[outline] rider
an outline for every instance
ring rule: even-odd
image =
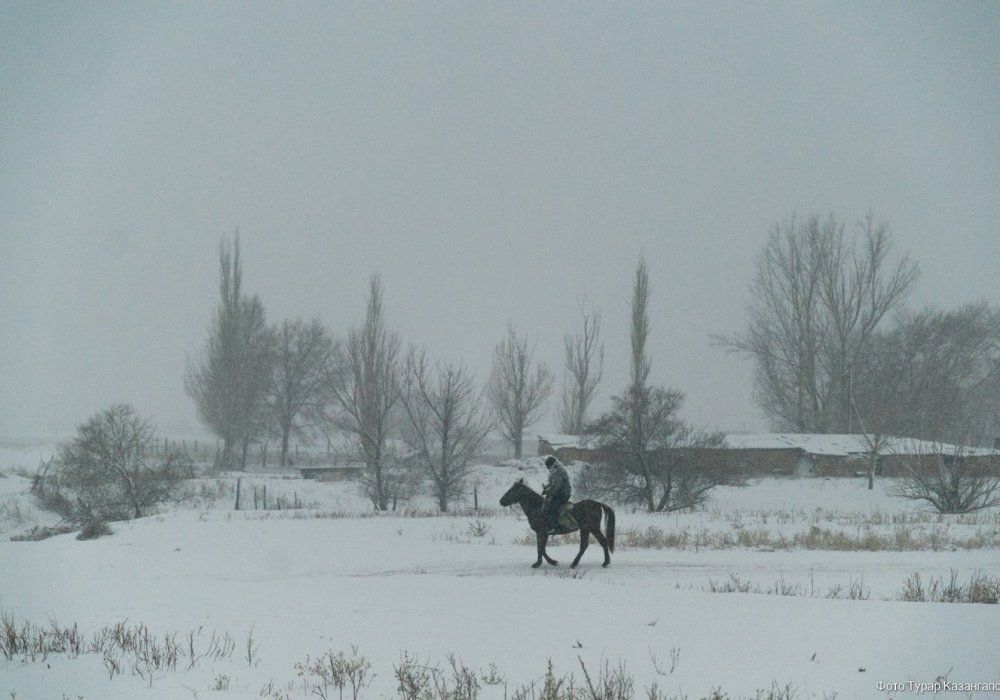
[[[548,518],[549,528],[549,534],[555,534],[558,529],[558,515],[560,507],[569,500],[571,492],[570,480],[564,466],[553,456],[549,456],[544,462],[549,471],[549,478],[543,489],[542,493],[546,496],[545,505],[545,512]]]

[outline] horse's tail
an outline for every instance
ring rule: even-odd
[[[615,530],[615,515],[613,510],[608,506],[602,503],[601,506],[604,511],[606,518],[606,536],[608,543],[608,548],[610,552],[614,552]]]

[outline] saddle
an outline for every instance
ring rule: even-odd
[[[556,529],[562,532],[571,532],[579,528],[578,524],[571,514],[574,503],[569,501],[559,506]]]

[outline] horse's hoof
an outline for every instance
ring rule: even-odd
[[[607,568],[609,566],[610,562],[606,562],[602,564],[603,569],[604,568]]]
[[[532,568],[538,568],[541,566],[541,562],[537,562],[532,565]]]

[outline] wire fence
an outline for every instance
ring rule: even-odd
[[[145,456],[156,457],[163,457],[170,454],[179,455],[197,466],[221,469],[230,469],[270,471],[283,469],[292,470],[302,467],[313,467],[336,466],[345,462],[344,457],[330,447],[322,448],[315,445],[294,444],[289,446],[288,455],[288,464],[283,467],[280,463],[281,456],[279,443],[269,441],[251,444],[247,450],[244,462],[242,447],[233,450],[233,464],[223,466],[223,444],[221,440],[179,439],[162,438],[150,443],[144,452]]]

